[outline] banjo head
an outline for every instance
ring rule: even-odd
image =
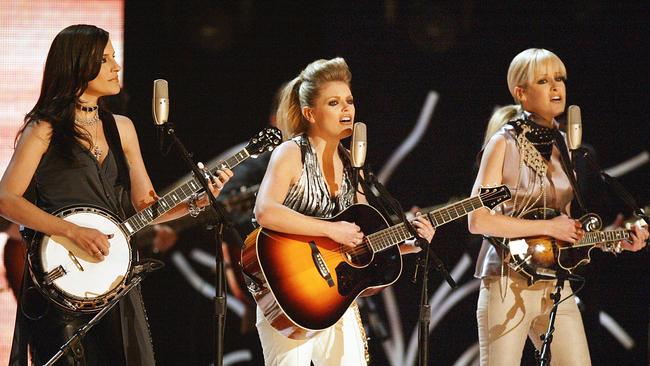
[[[114,235],[109,240],[109,253],[101,261],[88,254],[67,238],[59,236],[44,236],[38,249],[38,257],[37,263],[41,266],[40,271],[44,276],[58,269],[59,273],[49,286],[53,287],[60,295],[53,298],[52,293],[46,295],[59,305],[79,311],[89,311],[98,310],[123,287],[130,274],[132,255],[128,236],[121,229],[116,219],[108,212],[95,208],[86,207],[63,211],[58,216],[65,220],[83,227],[93,228],[103,233]]]

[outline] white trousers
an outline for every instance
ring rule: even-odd
[[[517,274],[511,274],[509,278],[489,277],[482,279],[477,308],[477,315],[480,351],[480,365],[485,366],[497,366],[520,365],[523,350],[527,335],[536,347],[540,351],[542,343],[539,336],[546,333],[549,322],[549,315],[553,302],[549,296],[555,291],[555,281],[540,281],[529,287],[525,279]],[[555,329],[551,345],[551,365],[555,366],[559,365],[576,366],[591,365],[587,342],[581,317],[574,298],[572,297],[561,303],[558,308],[555,323]],[[560,297],[564,299],[572,293],[569,283],[566,281]]]
[[[307,340],[296,340],[288,338],[282,335],[271,326],[258,306],[257,311],[257,327],[263,351],[266,366],[309,366],[312,360],[315,366],[345,366],[366,365],[364,344],[355,312],[351,306],[336,324]]]

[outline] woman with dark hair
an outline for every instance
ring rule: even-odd
[[[101,97],[118,94],[120,90],[118,75],[120,67],[115,60],[113,46],[106,31],[91,25],[73,25],[62,30],[53,41],[46,61],[40,96],[34,108],[26,115],[25,122],[18,135],[14,154],[0,182],[0,214],[10,220],[47,235],[67,238],[99,262],[109,253],[109,235],[92,228],[80,226],[51,214],[68,205],[91,205],[98,206],[124,219],[136,209],[141,211],[158,199],[143,162],[133,122],[125,116],[113,115],[98,105]],[[77,365],[153,365],[154,360],[147,322],[139,290],[136,288],[75,346],[58,364]],[[10,365],[26,365],[27,343],[31,346],[33,362],[44,364],[74,332],[93,316],[63,311],[49,303],[37,292],[28,290],[34,286],[30,278],[26,278],[17,319]],[[193,198],[161,215],[155,222],[163,222],[198,210],[209,203],[206,198]],[[220,171],[211,188],[215,196],[233,173],[228,170]],[[34,203],[23,197],[31,183],[34,193]]]

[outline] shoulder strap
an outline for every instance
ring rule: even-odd
[[[109,147],[112,152],[117,164],[118,172],[118,176],[117,180],[127,191],[130,190],[130,184],[129,169],[123,150],[119,133],[114,116],[110,113],[100,109],[99,111],[99,115],[103,123],[103,128]]]
[[[308,154],[308,150],[310,149],[309,142],[308,138],[303,134],[296,136],[292,139],[299,147],[301,151],[301,161],[303,165],[305,164],[306,154]]]
[[[561,159],[561,164],[564,171],[568,178],[573,189],[576,200],[583,214],[585,214],[588,212],[585,205],[579,188],[576,180],[573,165],[568,153],[568,148],[564,139],[564,137],[560,131],[557,128],[555,131],[555,143],[560,153]]]

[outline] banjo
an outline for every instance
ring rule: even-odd
[[[202,191],[203,187],[196,178],[192,177],[163,196],[152,205],[138,212],[124,221],[120,221],[118,217],[102,208],[94,206],[69,206],[52,213],[57,216],[80,226],[93,228],[109,235],[110,253],[101,261],[87,253],[70,240],[60,236],[50,236],[36,232],[32,239],[28,254],[30,274],[34,283],[44,297],[66,310],[77,312],[94,312],[103,308],[117,295],[125,289],[133,271],[131,267],[136,255],[131,249],[130,238],[158,217],[185,201],[194,194]],[[256,158],[261,153],[272,150],[283,141],[281,133],[277,128],[269,127],[254,135],[245,147],[226,159],[206,169],[206,173],[216,173],[217,169],[226,168],[233,168],[250,157]]]

